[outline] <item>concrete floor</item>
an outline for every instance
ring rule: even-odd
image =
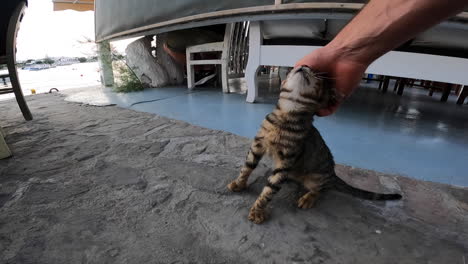
[[[65,263],[130,264],[201,263],[205,264],[269,263],[386,264],[390,263],[409,264],[448,263],[465,264],[468,258],[468,189],[336,165],[337,175],[356,187],[379,192],[398,192],[404,197],[397,201],[366,201],[333,190],[322,195],[314,208],[306,210],[297,208],[296,203],[304,191],[294,183],[286,182],[268,207],[270,217],[263,225],[256,225],[247,220],[248,210],[261,191],[271,170],[267,159],[263,159],[249,180],[249,188],[243,193],[230,193],[225,186],[238,174],[250,144],[249,139],[226,132],[213,130],[151,114],[115,107],[98,107],[66,102],[60,94],[41,94],[27,98],[35,119],[25,122],[14,100],[0,102],[1,123],[14,156],[0,161],[0,263],[61,264]],[[180,96],[187,99],[186,104],[195,101],[194,109],[203,108],[197,102],[205,97],[225,98],[216,93],[206,92]],[[235,96],[226,96],[229,103]],[[220,108],[216,103],[212,111]]]
[[[316,119],[316,124],[332,151],[337,162],[348,165],[388,173],[403,175],[419,179],[461,186],[468,186],[468,171],[466,165],[468,158],[468,105],[458,106],[454,104],[456,96],[452,95],[447,103],[438,102],[440,94],[436,94],[432,97],[427,96],[425,91],[414,88],[406,88],[402,98],[391,92],[383,95],[376,89],[375,85],[363,83],[361,88],[347,101],[335,115]],[[99,104],[113,104],[140,111],[154,113],[204,127],[227,131],[238,135],[253,138],[264,116],[272,110],[276,100],[276,94],[264,92],[262,103],[251,104],[245,103],[245,95],[220,93],[219,89],[197,89],[189,93],[185,87],[172,87],[174,88],[151,89],[136,93],[126,94],[117,94],[96,89],[74,94],[66,100]]]

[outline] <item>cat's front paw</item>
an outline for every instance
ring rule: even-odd
[[[246,184],[240,184],[236,181],[234,181],[229,184],[228,184],[227,188],[232,191],[235,192],[239,192],[245,189],[246,188]]]
[[[256,224],[260,224],[265,221],[266,217],[266,215],[265,210],[252,207],[249,212],[249,214],[248,219]]]

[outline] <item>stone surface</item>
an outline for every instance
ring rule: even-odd
[[[158,46],[156,49],[156,59],[151,53],[151,40],[145,37],[136,40],[128,45],[125,51],[127,63],[132,69],[142,83],[154,88],[184,83],[184,70],[182,66],[176,64],[174,60],[163,50],[163,42],[164,35],[161,35],[158,40]]]
[[[332,191],[321,198],[315,208],[307,210],[296,209],[295,202],[301,196],[297,185],[288,182],[271,203],[271,217],[264,225],[255,225],[247,220],[248,210],[265,183],[269,161],[263,161],[251,177],[249,189],[243,193],[230,193],[224,186],[237,175],[250,143],[247,139],[224,132],[207,129],[150,114],[137,112],[112,106],[98,107],[65,102],[60,94],[28,96],[28,103],[36,119],[30,122],[24,121],[14,101],[0,102],[1,123],[14,156],[0,162],[0,263],[462,263],[468,259],[468,188],[460,188],[343,166],[337,166],[337,174],[356,186],[376,191],[400,191],[404,200],[393,202],[379,202],[365,201]]]
[[[4,138],[1,126],[0,128],[0,159],[3,159],[11,156],[11,153],[8,146],[5,141]]]

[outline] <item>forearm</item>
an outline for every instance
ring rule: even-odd
[[[419,33],[449,17],[453,16],[462,11],[464,7],[468,5],[468,0],[371,0],[361,11],[334,39],[328,46],[347,57],[343,59],[355,61],[365,64],[369,64],[379,57],[410,39]]]

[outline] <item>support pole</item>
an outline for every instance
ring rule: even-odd
[[[107,41],[102,41],[104,42],[97,43],[98,49],[98,57],[100,68],[101,81],[104,86],[107,87],[112,87],[114,84],[114,78],[112,64],[112,56],[109,42]]]

